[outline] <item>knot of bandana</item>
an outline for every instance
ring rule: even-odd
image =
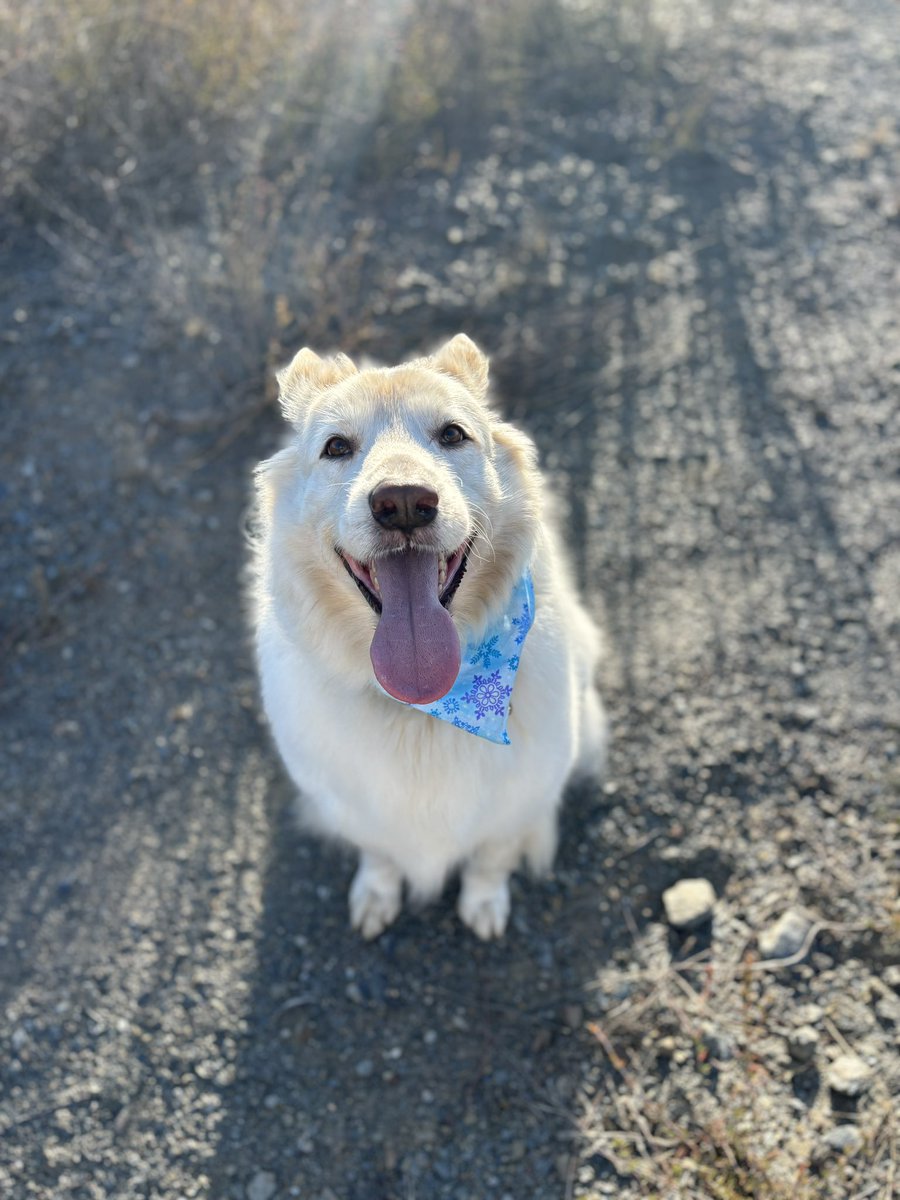
[[[510,745],[507,727],[512,692],[523,643],[534,621],[535,601],[531,574],[526,572],[513,589],[505,610],[477,643],[468,643],[462,653],[460,670],[452,689],[439,700],[428,704],[414,704],[410,706],[471,733],[499,744]]]

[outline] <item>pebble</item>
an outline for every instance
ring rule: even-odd
[[[819,1040],[818,1031],[812,1026],[807,1024],[801,1026],[789,1034],[787,1038],[787,1044],[790,1055],[796,1062],[805,1063],[811,1061],[815,1055]]]
[[[268,1171],[257,1171],[246,1188],[246,1200],[271,1200],[278,1188],[274,1174]]]
[[[564,1006],[562,1014],[564,1023],[568,1028],[573,1030],[577,1029],[581,1026],[583,1019],[583,1010],[581,1006],[577,1004],[568,1004]]]
[[[890,1024],[900,1024],[900,1002],[896,996],[892,994],[878,999],[875,1005],[875,1009],[876,1015],[880,1021]]]
[[[826,1082],[831,1089],[839,1094],[851,1097],[857,1096],[866,1089],[870,1080],[871,1072],[867,1064],[855,1054],[844,1054],[835,1059],[826,1072]]]
[[[715,899],[715,892],[709,880],[701,879],[683,879],[665,891],[662,898],[667,919],[674,928],[686,930],[696,928],[712,918]]]
[[[830,1150],[849,1155],[855,1154],[862,1148],[864,1141],[862,1134],[854,1125],[846,1124],[835,1127],[823,1137],[823,1142]]]
[[[803,914],[792,909],[786,912],[772,925],[760,933],[758,939],[759,950],[764,959],[788,958],[798,953],[803,946],[811,926],[810,920]]]
[[[807,1002],[797,1006],[793,1013],[793,1021],[796,1026],[805,1025],[815,1025],[819,1023],[823,1016],[823,1010],[820,1005],[812,1002]]]

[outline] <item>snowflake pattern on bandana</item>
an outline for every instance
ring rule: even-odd
[[[477,719],[483,719],[489,713],[500,716],[504,715],[507,701],[512,691],[512,686],[501,684],[500,671],[498,670],[487,678],[477,675],[473,677],[472,686],[463,698],[466,703],[474,706]]]
[[[470,666],[482,665],[486,669],[490,668],[494,659],[498,659],[502,656],[496,648],[499,638],[499,633],[489,639],[484,641],[478,646],[473,655],[467,660]]]
[[[507,724],[514,682],[520,661],[520,650],[534,619],[535,605],[533,585],[530,573],[526,573],[516,584],[504,611],[479,642],[466,645],[463,650],[459,675],[450,692],[438,701],[425,705],[411,705],[430,716],[446,721],[460,729],[499,744],[510,745]]]
[[[518,616],[511,618],[511,625],[516,628],[515,645],[517,647],[522,645],[533,621],[533,592],[532,590],[530,603],[528,596],[524,599],[521,610]]]

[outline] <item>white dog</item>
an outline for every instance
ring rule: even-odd
[[[548,868],[555,852],[558,805],[569,776],[602,768],[607,724],[594,684],[600,638],[571,584],[556,533],[547,519],[534,445],[487,407],[488,360],[466,336],[460,334],[431,356],[391,368],[358,369],[344,354],[327,360],[304,348],[279,375],[282,408],[295,432],[288,446],[258,468],[261,534],[256,550],[256,638],[264,705],[282,757],[301,793],[303,815],[314,829],[357,846],[361,860],[350,890],[351,923],[367,938],[378,936],[399,912],[404,880],[416,898],[434,897],[451,871],[461,869],[460,916],[482,939],[503,935],[510,907],[508,877],[524,858],[536,870]]]

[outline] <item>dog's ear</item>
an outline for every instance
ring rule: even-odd
[[[498,475],[502,491],[506,496],[515,497],[515,527],[520,530],[530,530],[529,537],[535,537],[543,509],[543,494],[542,477],[538,467],[538,453],[536,445],[529,436],[515,426],[500,420],[494,420],[491,425],[493,445],[493,459]]]
[[[536,445],[529,436],[516,427],[503,421],[497,420],[492,425],[491,430],[494,442],[503,450],[508,458],[522,475],[532,475],[538,470],[538,453]]]
[[[290,364],[277,373],[279,389],[279,401],[283,414],[288,421],[295,424],[299,421],[305,408],[316,395],[357,372],[357,368],[349,357],[340,353],[331,358],[323,359],[308,348],[303,348],[295,356]]]
[[[430,362],[433,367],[459,380],[478,400],[483,400],[487,392],[488,382],[489,360],[467,335],[460,333],[454,337],[430,357]]]

